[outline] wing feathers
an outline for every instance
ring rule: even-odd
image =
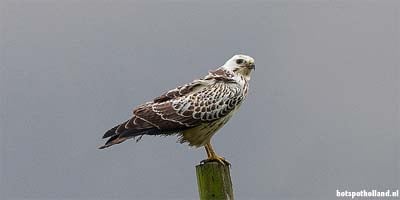
[[[102,148],[108,147],[114,144],[120,143],[130,138],[145,135],[155,135],[177,133],[199,125],[217,120],[225,116],[241,103],[243,99],[242,91],[233,83],[231,77],[226,77],[223,71],[216,71],[211,73],[203,79],[195,81],[191,83],[169,91],[149,102],[142,105],[133,110],[133,117],[129,120],[111,129],[104,134],[103,138],[111,137]]]
[[[116,134],[116,131],[120,125],[118,125],[109,130],[104,134],[102,138],[104,139],[112,136]]]

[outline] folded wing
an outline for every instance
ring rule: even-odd
[[[104,134],[103,138],[110,138],[105,145],[99,148],[105,148],[122,142],[129,138],[140,137],[144,135],[168,135],[175,134],[188,129],[199,125],[203,123],[211,122],[225,116],[234,109],[236,105],[240,104],[243,99],[240,89],[232,84],[222,80],[201,79],[180,87],[171,90],[156,98],[151,102],[146,103],[134,109],[132,118],[125,122],[111,129]]]

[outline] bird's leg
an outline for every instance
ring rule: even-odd
[[[206,146],[203,147],[205,148],[207,155],[207,157],[210,158],[211,156],[209,148]]]
[[[231,164],[222,157],[216,154],[212,147],[211,143],[209,142],[207,143],[206,143],[204,147],[205,147],[208,157],[207,159],[202,161],[203,162],[205,163],[206,162],[216,161],[224,165],[228,165],[228,166]]]

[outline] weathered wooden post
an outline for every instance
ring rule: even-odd
[[[196,165],[196,172],[198,185],[198,189],[200,197],[200,200],[232,200],[234,199],[229,167],[228,165],[223,165],[218,162],[207,162],[207,163]]]

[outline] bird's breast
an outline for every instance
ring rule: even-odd
[[[183,141],[188,142],[190,146],[194,146],[198,147],[203,146],[208,142],[210,141],[212,136],[229,121],[230,118],[232,117],[233,113],[231,113],[226,116],[220,119],[207,123],[203,123],[200,125],[187,130],[183,132],[182,131],[182,135]]]

